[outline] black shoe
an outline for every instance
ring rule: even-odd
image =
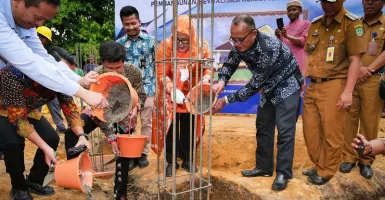
[[[138,167],[138,163],[136,161],[138,160],[135,158],[129,158],[129,160],[128,171],[129,171],[133,170],[137,165]]]
[[[370,179],[373,175],[373,171],[371,167],[371,165],[362,164],[358,164],[359,168],[360,168],[360,172],[361,176],[362,176],[367,179]]]
[[[283,190],[287,187],[288,179],[287,177],[286,179],[286,176],[280,173],[277,173],[277,175],[272,185],[272,190],[278,191],[282,191]]]
[[[251,170],[242,170],[241,172],[244,177],[255,177],[260,176],[267,177],[271,177],[273,173],[268,171],[263,170],[256,168],[255,168]]]
[[[312,169],[306,170],[301,173],[306,176],[311,176],[317,174],[317,170],[314,168]]]
[[[182,163],[182,168],[183,168],[188,172],[192,173],[192,169],[190,169],[190,166],[192,166],[192,163],[186,161]],[[195,166],[194,165],[195,169],[195,173],[197,173],[199,171],[197,167]]]
[[[354,168],[356,164],[354,163],[346,162],[342,162],[344,163],[341,163],[339,167],[339,171],[343,173],[350,173],[352,169],[353,168]]]
[[[26,182],[26,184],[29,192],[33,193],[38,195],[45,196],[53,195],[55,192],[53,188],[49,186],[43,186],[37,183],[30,182],[27,177]]]
[[[329,181],[329,179],[325,179],[321,177],[317,174],[313,175],[308,177],[308,181],[312,183],[312,184],[319,185],[323,185]]]
[[[166,177],[171,177],[172,175],[172,163],[169,163],[166,168]],[[179,169],[179,165],[180,164],[176,163],[176,170]]]
[[[149,160],[148,162],[147,156],[146,154],[142,154],[140,158],[138,158],[138,166],[141,168],[143,168],[149,165]]]
[[[10,192],[11,199],[14,200],[33,200],[32,196],[30,195],[28,191],[17,190],[12,188]]]

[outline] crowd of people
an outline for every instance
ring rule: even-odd
[[[140,158],[120,158],[116,160],[114,192],[116,199],[127,199],[127,173],[138,165],[142,169],[150,164],[147,158],[151,145],[150,137],[154,132],[152,122],[155,94],[161,101],[163,94],[156,87],[156,82],[165,89],[167,100],[167,112],[172,111],[172,99],[176,101],[176,120],[167,124],[165,157],[168,164],[165,173],[169,178],[180,165],[174,162],[180,157],[183,161],[181,167],[190,173],[200,171],[193,163],[190,152],[194,145],[190,133],[190,128],[195,131],[190,121],[195,121],[196,115],[191,119],[184,100],[191,87],[212,81],[213,73],[210,69],[205,69],[200,65],[182,61],[189,58],[211,58],[207,41],[199,42],[189,16],[183,14],[177,18],[177,29],[155,49],[155,38],[147,33],[140,30],[141,24],[139,12],[132,6],[125,6],[120,11],[120,17],[126,35],[116,41],[108,41],[101,44],[99,50],[101,65],[97,65],[95,56],[91,55],[84,71],[76,66],[73,56],[67,51],[53,44],[52,31],[43,24],[57,15],[61,0],[8,0],[0,2],[0,86],[0,155],[4,162],[11,179],[12,188],[9,195],[14,199],[32,200],[30,192],[40,195],[53,195],[54,188],[42,184],[51,164],[56,165],[55,151],[59,143],[58,132],[65,132],[65,150],[75,146],[85,145],[89,148],[88,134],[99,127],[105,135],[115,155],[119,155],[116,133],[129,134],[135,130],[137,116],[140,115],[142,135],[150,136]],[[365,15],[360,18],[343,8],[344,0],[320,0],[324,14],[310,21],[300,20],[303,4],[298,0],[290,0],[287,4],[287,13],[290,23],[275,31],[275,35],[268,35],[257,30],[253,17],[249,15],[237,15],[230,25],[230,41],[232,48],[225,63],[218,71],[218,80],[213,86],[213,91],[218,94],[222,92],[242,60],[253,74],[250,81],[238,91],[218,99],[213,108],[214,113],[218,112],[228,104],[245,101],[257,93],[261,94],[256,121],[256,137],[255,168],[241,171],[243,177],[271,177],[276,171],[272,189],[278,191],[286,189],[289,180],[293,178],[293,162],[295,143],[296,124],[303,97],[303,126],[304,136],[309,156],[315,167],[302,172],[311,184],[324,185],[339,171],[347,174],[358,164],[362,176],[369,179],[373,176],[372,164],[376,155],[385,152],[385,139],[377,138],[380,119],[384,102],[380,95],[380,80],[385,62],[384,43],[385,17],[382,10],[385,0],[362,0]],[[86,90],[91,83],[97,83],[97,76],[107,72],[115,72],[127,78],[138,93],[139,99],[125,119],[113,124],[103,122],[93,115],[91,109],[84,109],[81,114],[72,97],[79,97],[92,107],[107,108],[109,104],[102,94]],[[29,176],[24,176],[24,147],[25,137],[38,147]],[[57,129],[52,128],[39,109],[44,103],[48,106]],[[278,131],[276,166],[274,168],[274,138],[276,127]],[[179,59],[175,73],[171,64],[165,61],[173,58],[173,51]],[[176,142],[172,140],[173,123],[177,130]],[[70,128],[65,127],[61,115],[62,110]],[[356,150],[360,148],[364,148],[359,157]],[[67,155],[67,159],[74,158],[78,155]],[[173,157],[174,142],[176,152]]]

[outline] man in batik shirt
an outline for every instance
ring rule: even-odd
[[[238,101],[245,101],[257,93],[262,90],[261,99],[257,111],[258,115],[256,123],[257,133],[256,168],[249,170],[243,170],[242,175],[246,177],[251,177],[262,176],[267,177],[272,176],[274,168],[274,147],[275,125],[277,125],[278,133],[278,146],[276,176],[272,186],[272,190],[282,190],[286,188],[288,180],[292,178],[292,167],[294,148],[296,121],[296,114],[298,103],[300,96],[300,90],[304,80],[297,63],[289,48],[276,37],[269,36],[256,30],[254,20],[250,15],[240,15],[233,19],[231,27],[231,33],[230,42],[234,45],[228,57],[219,73],[219,82],[213,86],[213,90],[218,93],[223,91],[225,86],[238,67],[239,63],[243,60],[251,71],[253,75],[249,83],[237,91],[218,100],[214,107],[214,112],[217,112],[223,108],[225,104],[234,103]]]
[[[126,32],[125,36],[116,41],[126,47],[126,56],[125,63],[132,64],[139,68],[142,74],[143,86],[147,97],[140,112],[141,124],[141,134],[149,137],[146,142],[146,145],[140,158],[132,161],[140,167],[145,167],[149,165],[147,157],[151,145],[152,123],[152,111],[154,103],[155,87],[155,70],[154,63],[155,49],[154,51],[155,38],[147,34],[140,30],[141,24],[138,11],[135,7],[129,6],[124,6],[120,12],[120,17],[122,21],[122,25]]]
[[[54,194],[53,188],[49,186],[42,186],[45,177],[51,164],[55,165],[57,161],[54,154],[58,146],[59,138],[54,129],[42,114],[37,109],[43,105],[57,97],[68,123],[78,140],[73,146],[85,145],[90,146],[85,137],[83,129],[83,123],[77,110],[76,104],[73,101],[72,97],[50,90],[40,85],[12,66],[0,70],[0,121],[2,125],[0,129],[0,139],[4,147],[4,157],[7,172],[10,174],[12,187],[10,195],[14,199],[32,199],[30,192],[45,196]],[[24,144],[26,138],[39,147],[35,155],[33,165],[26,180],[23,174],[25,170],[24,161]]]

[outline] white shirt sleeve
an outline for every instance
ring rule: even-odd
[[[35,81],[47,88],[58,92],[73,96],[80,87],[75,77],[69,78],[64,66],[60,64],[55,65],[50,62],[47,62],[46,59],[54,59],[52,58],[48,58],[44,59],[41,55],[46,54],[45,58],[49,56],[40,42],[40,47],[36,44],[39,43],[37,36],[29,38],[26,43],[22,40],[20,38],[12,28],[4,21],[0,19],[0,56],[23,73]],[[32,46],[27,46],[27,44]]]
[[[58,62],[49,54],[48,54],[46,50],[42,44],[35,31],[31,36],[31,37],[24,40],[24,42],[27,46],[31,48],[33,52],[39,55],[47,61],[51,63],[57,67],[60,71],[66,75],[71,79],[77,82],[80,78],[80,76],[79,76],[75,73],[63,62]]]

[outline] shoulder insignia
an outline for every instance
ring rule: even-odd
[[[356,31],[356,35],[360,37],[364,35],[364,32],[362,24],[357,24],[359,25],[355,25],[354,28]]]
[[[359,19],[359,17],[355,15],[350,12],[346,12],[345,15],[345,16],[354,21],[358,19]]]
[[[321,18],[322,20],[323,15],[319,15],[321,16],[315,17],[312,21],[312,23],[314,23],[320,20]]]

